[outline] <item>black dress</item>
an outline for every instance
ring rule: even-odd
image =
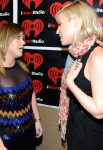
[[[71,97],[68,116],[67,129],[67,136],[68,150],[103,150],[103,119],[97,119],[95,118],[85,110],[83,108],[72,94],[71,92]],[[92,97],[92,94],[91,85],[90,81],[85,78],[84,73],[84,69],[88,58],[90,54],[94,49],[95,47],[99,46],[96,42],[86,54],[82,56],[82,60],[81,61],[83,64],[83,66],[78,76],[75,81],[75,83],[83,92]]]

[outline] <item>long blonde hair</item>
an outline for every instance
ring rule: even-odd
[[[75,30],[74,37],[74,41],[77,45],[78,42],[82,42],[83,41],[93,34],[95,34],[96,35],[98,39],[102,41],[103,39],[102,27],[101,27],[99,23],[97,14],[94,11],[89,5],[79,0],[75,0],[74,2],[65,6],[60,10],[57,12],[56,17],[57,23],[58,21],[58,16],[61,12],[62,13],[69,19],[72,19],[73,17],[77,17],[79,21],[78,20],[78,24]]]
[[[23,33],[25,37],[24,30],[19,24],[11,23],[7,23],[9,24],[0,24],[0,72],[4,74],[4,75],[6,74],[5,69],[3,66],[3,63],[2,63],[5,57],[6,53],[8,49],[9,44],[11,43],[20,32],[24,32]],[[27,72],[29,72],[29,71],[26,64],[20,60],[18,59],[17,61],[20,66]]]

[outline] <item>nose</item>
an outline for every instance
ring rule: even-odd
[[[24,39],[22,41],[23,46],[24,45],[26,44],[26,43]]]
[[[56,31],[56,34],[59,34],[59,26]]]

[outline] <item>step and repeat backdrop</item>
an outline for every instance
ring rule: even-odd
[[[60,43],[58,35],[56,35],[57,24],[55,20],[55,16],[56,12],[62,8],[65,5],[73,2],[73,0],[67,1],[69,0],[14,0],[0,0],[0,24],[5,23],[10,23],[14,22],[19,24],[24,28],[26,36],[26,46],[25,44],[23,59],[29,64],[31,77],[34,85],[34,90],[36,94],[37,100],[38,105],[40,105],[48,107],[57,108],[58,110],[59,103],[59,99],[61,84],[61,80],[62,74],[64,70],[65,63],[68,53],[67,47],[62,47]],[[103,28],[103,0],[81,0],[87,3],[94,8],[94,11],[98,14],[101,25]]]

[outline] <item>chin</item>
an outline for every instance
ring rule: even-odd
[[[66,46],[67,46],[69,45],[65,43],[61,43],[61,45]]]
[[[23,54],[19,55],[18,54],[18,58],[22,57]]]

